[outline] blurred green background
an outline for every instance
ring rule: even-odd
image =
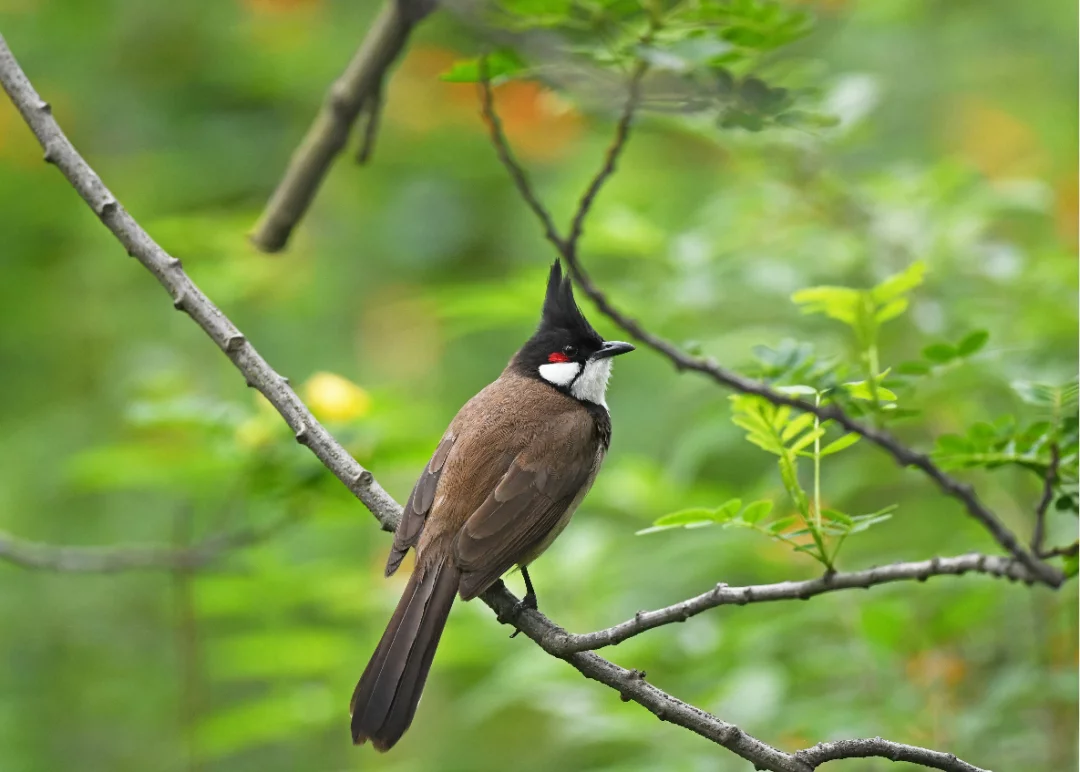
[[[0,771],[361,770],[748,770],[742,759],[650,715],[500,627],[481,603],[457,605],[412,730],[388,756],[350,746],[346,710],[350,693],[395,603],[405,577],[381,578],[389,538],[263,403],[50,167],[10,103],[0,103],[0,529],[55,544],[184,543],[242,526],[290,522],[270,539],[190,577],[147,572],[106,576],[29,572],[0,562]],[[286,254],[261,256],[244,240],[327,88],[356,48],[377,5],[336,0],[195,0],[174,4],[117,0],[0,0],[0,30],[72,140],[120,198],[400,502],[458,406],[496,375],[535,324],[551,250],[498,163],[478,117],[475,87],[438,80],[454,60],[477,50],[470,34],[445,13],[424,22],[393,79],[373,165],[338,161]],[[1017,379],[1061,382],[1077,374],[1077,16],[1072,2],[835,1],[800,4],[819,16],[818,32],[799,44],[839,128],[747,133],[646,115],[588,225],[582,258],[611,297],[652,329],[739,369],[750,366],[752,346],[808,339],[823,353],[849,354],[850,339],[835,322],[799,315],[789,294],[814,283],[867,286],[921,258],[930,268],[908,314],[884,328],[883,365],[908,360],[929,344],[985,328],[991,341],[979,355],[947,368],[903,398],[921,416],[894,429],[917,448],[931,449],[934,437],[1007,414],[1034,420],[1008,384]],[[811,601],[724,608],[645,634],[605,653],[668,691],[788,751],[833,738],[873,736],[938,748],[997,771],[1056,772],[1077,766],[1077,582],[1055,592],[972,575],[827,595]],[[719,528],[634,535],[664,513],[734,497],[785,500],[772,458],[743,440],[722,390],[645,350],[619,360],[609,395],[615,436],[605,469],[572,525],[533,570],[544,612],[572,631],[591,631],[726,582],[736,585],[816,576],[814,562],[754,533]],[[824,467],[828,500],[863,512],[898,502],[894,519],[847,542],[840,568],[997,548],[984,531],[927,481],[863,442]],[[562,223],[611,136],[611,118],[523,81],[497,90],[509,137]],[[1029,472],[965,472],[987,502],[1026,542],[1040,485]],[[1075,539],[1075,517],[1051,515],[1052,544]],[[885,759],[833,763],[850,770],[900,770]],[[619,338],[612,324],[582,303],[600,333]]]

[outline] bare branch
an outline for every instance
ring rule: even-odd
[[[1072,544],[1068,545],[1051,548],[1043,550],[1040,554],[1041,558],[1063,557],[1074,556],[1080,553],[1080,541],[1074,541]]]
[[[184,272],[180,261],[166,253],[129,214],[75,149],[52,116],[49,104],[41,99],[25,76],[6,44],[0,36],[0,82],[44,149],[46,161],[55,165],[128,252],[147,268],[170,293],[174,307],[187,313],[217,345],[243,374],[249,386],[258,389],[278,411],[295,434],[297,442],[306,446],[370,509],[386,530],[394,530],[401,509],[365,469],[354,460],[315,418],[289,385],[288,380],[274,371],[237,328],[201,291]]]
[[[284,380],[260,357],[232,323],[194,285],[180,267],[179,261],[165,253],[120,205],[63,134],[51,114],[48,104],[40,100],[0,35],[0,82],[44,148],[46,160],[55,164],[116,237],[172,293],[176,307],[187,312],[255,386],[269,399],[301,441],[358,497],[386,529],[392,529],[400,517],[401,508],[355,460],[318,423]],[[837,758],[874,755],[893,757],[901,748],[933,763],[942,754],[878,740],[853,740],[819,746],[802,752],[808,758],[799,758],[761,742],[735,726],[683,702],[645,681],[643,673],[622,668],[592,652],[557,654],[587,677],[615,688],[623,700],[637,702],[662,720],[674,723],[723,746],[762,769],[777,772],[812,772],[816,765]],[[518,600],[500,583],[483,594],[484,601],[505,621],[509,620],[545,649],[567,633],[538,612],[518,610]],[[937,766],[951,772],[982,772],[972,766]]]
[[[947,772],[988,772],[957,758],[955,755],[884,740],[880,738],[855,740],[843,740],[818,744],[812,748],[800,751],[795,754],[796,758],[809,764],[813,770],[829,761],[852,758],[882,757],[895,761],[904,761]]]
[[[1043,548],[1045,537],[1045,520],[1048,509],[1053,499],[1053,489],[1057,481],[1060,458],[1060,451],[1056,442],[1050,445],[1051,459],[1045,475],[1043,491],[1036,510],[1036,522],[1031,543],[1031,550],[1036,556],[1045,557]]]
[[[627,142],[632,121],[640,101],[642,81],[648,69],[648,62],[640,59],[629,79],[628,95],[620,118],[616,126],[615,137],[606,152],[604,163],[586,189],[579,202],[578,208],[571,223],[569,234],[565,241],[563,250],[564,254],[575,255],[578,243],[583,231],[585,219],[590,211],[593,203],[606,181],[614,173],[617,162]]]
[[[566,262],[573,279],[592,300],[600,310],[633,338],[667,357],[678,370],[690,370],[703,373],[722,385],[740,392],[760,396],[775,404],[788,406],[817,416],[823,421],[832,420],[850,432],[860,435],[889,453],[901,467],[915,467],[932,479],[945,494],[960,501],[970,515],[980,522],[998,543],[1044,583],[1057,588],[1065,580],[1062,573],[1025,549],[994,513],[981,502],[972,487],[947,474],[927,455],[908,448],[886,431],[862,424],[849,416],[836,404],[820,406],[777,392],[764,383],[752,380],[720,366],[713,360],[691,356],[670,342],[647,331],[640,323],[616,309],[591,279],[578,258],[576,243],[583,229],[583,222],[598,192],[611,173],[626,141],[639,95],[639,83],[644,71],[639,65],[632,77],[630,93],[614,138],[606,153],[606,161],[583,195],[574,219],[570,236],[565,239],[560,236],[546,208],[533,189],[526,174],[513,156],[492,105],[489,85],[483,76],[484,115],[498,156],[509,172],[523,198],[541,222],[545,235]]]
[[[379,111],[378,95],[389,68],[402,52],[413,29],[435,6],[437,0],[385,0],[385,4],[346,70],[332,85],[314,122],[291,158],[287,169],[251,234],[252,243],[265,252],[277,252],[284,248],[293,230],[308,208],[334,159],[346,144],[352,127],[363,108],[367,107],[369,121],[361,152],[365,159],[373,142]]]
[[[500,160],[509,173],[524,200],[540,221],[546,238],[552,243],[561,254],[565,251],[566,246],[552,218],[534,191],[526,173],[515,157],[503,130],[502,124],[494,106],[493,88],[489,76],[487,57],[480,57],[478,68],[479,74],[478,87],[480,91],[482,115],[491,135],[492,141]]]
[[[858,588],[865,589],[878,585],[907,580],[923,581],[934,576],[960,576],[972,572],[1031,583],[1037,579],[1014,559],[976,554],[914,562],[900,562],[861,571],[827,574],[815,579],[731,588],[722,582],[707,592],[673,605],[656,610],[638,612],[633,618],[604,630],[578,635],[568,633],[563,640],[549,642],[547,649],[564,653],[592,650],[617,644],[645,631],[676,622],[683,622],[707,610],[721,606],[790,600],[802,600],[833,591]]]
[[[190,547],[178,547],[159,545],[117,545],[106,547],[70,547],[25,540],[0,531],[0,559],[27,569],[77,573],[116,573],[130,571],[193,571],[208,565],[229,552],[264,541],[290,523],[295,522],[295,517],[287,517],[261,528],[251,527],[211,538]]]

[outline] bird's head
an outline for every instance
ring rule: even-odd
[[[519,373],[542,380],[577,399],[606,407],[605,394],[613,357],[634,350],[634,346],[628,343],[604,340],[592,327],[582,314],[575,301],[569,276],[563,276],[560,263],[556,261],[551,267],[540,323],[535,333],[515,355],[512,365]]]

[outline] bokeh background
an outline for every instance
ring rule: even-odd
[[[67,545],[182,544],[245,525],[286,527],[192,576],[148,572],[101,576],[26,571],[0,562],[0,770],[7,772],[378,770],[747,770],[741,759],[648,714],[497,625],[486,606],[460,603],[452,616],[412,731],[387,757],[349,745],[346,703],[405,581],[381,577],[389,537],[248,389],[230,364],[113,239],[52,168],[7,100],[0,106],[0,528],[33,540]],[[0,30],[76,145],[133,214],[171,252],[390,492],[401,501],[458,406],[496,375],[535,323],[551,251],[499,165],[478,118],[475,87],[438,80],[454,60],[477,50],[474,36],[446,14],[425,21],[392,81],[374,163],[365,169],[339,160],[286,254],[259,255],[244,238],[331,82],[359,43],[377,4],[329,0],[99,0],[0,0]],[[582,254],[598,282],[652,329],[738,368],[750,365],[752,346],[808,339],[823,353],[847,354],[851,340],[834,322],[799,315],[790,293],[813,284],[867,285],[921,258],[930,268],[908,314],[885,328],[883,364],[908,360],[928,344],[988,329],[989,345],[903,397],[922,416],[895,429],[915,446],[1005,414],[1033,420],[1009,382],[1075,378],[1077,366],[1077,12],[1073,2],[831,0],[811,6],[821,27],[801,48],[840,127],[750,134],[646,115],[588,227]],[[972,575],[827,595],[810,601],[715,610],[608,650],[617,663],[646,670],[657,685],[787,750],[832,738],[875,736],[939,748],[998,771],[1057,772],[1077,766],[1077,583],[1054,593]],[[609,396],[616,431],[607,466],[572,526],[534,569],[544,611],[571,631],[590,631],[725,582],[735,585],[815,576],[814,562],[754,533],[714,528],[635,536],[661,514],[736,497],[784,499],[772,458],[744,441],[721,390],[644,350],[619,360]],[[848,541],[840,568],[996,548],[984,532],[925,479],[861,444],[824,467],[826,497],[848,511],[900,504],[893,520]],[[497,91],[509,136],[560,221],[565,221],[611,134],[610,116],[523,81]],[[1026,539],[1040,485],[1034,474],[1008,469],[966,474],[993,509]],[[1051,517],[1054,543],[1076,538],[1074,516]],[[841,769],[900,769],[883,759],[835,763]],[[601,333],[619,338],[612,324],[583,304]]]

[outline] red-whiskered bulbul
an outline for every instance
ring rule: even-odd
[[[390,622],[355,689],[351,703],[351,731],[355,745],[370,741],[379,752],[389,750],[410,726],[455,594],[467,601],[480,595],[515,565],[520,567],[527,591],[522,605],[536,609],[536,597],[527,569],[563,529],[594,481],[610,443],[611,425],[605,397],[613,357],[634,350],[629,343],[602,340],[577,307],[570,282],[556,260],[550,271],[540,324],[498,378],[464,405],[450,424],[406,503],[386,566],[387,577],[396,571],[410,547],[416,549],[415,567]]]

